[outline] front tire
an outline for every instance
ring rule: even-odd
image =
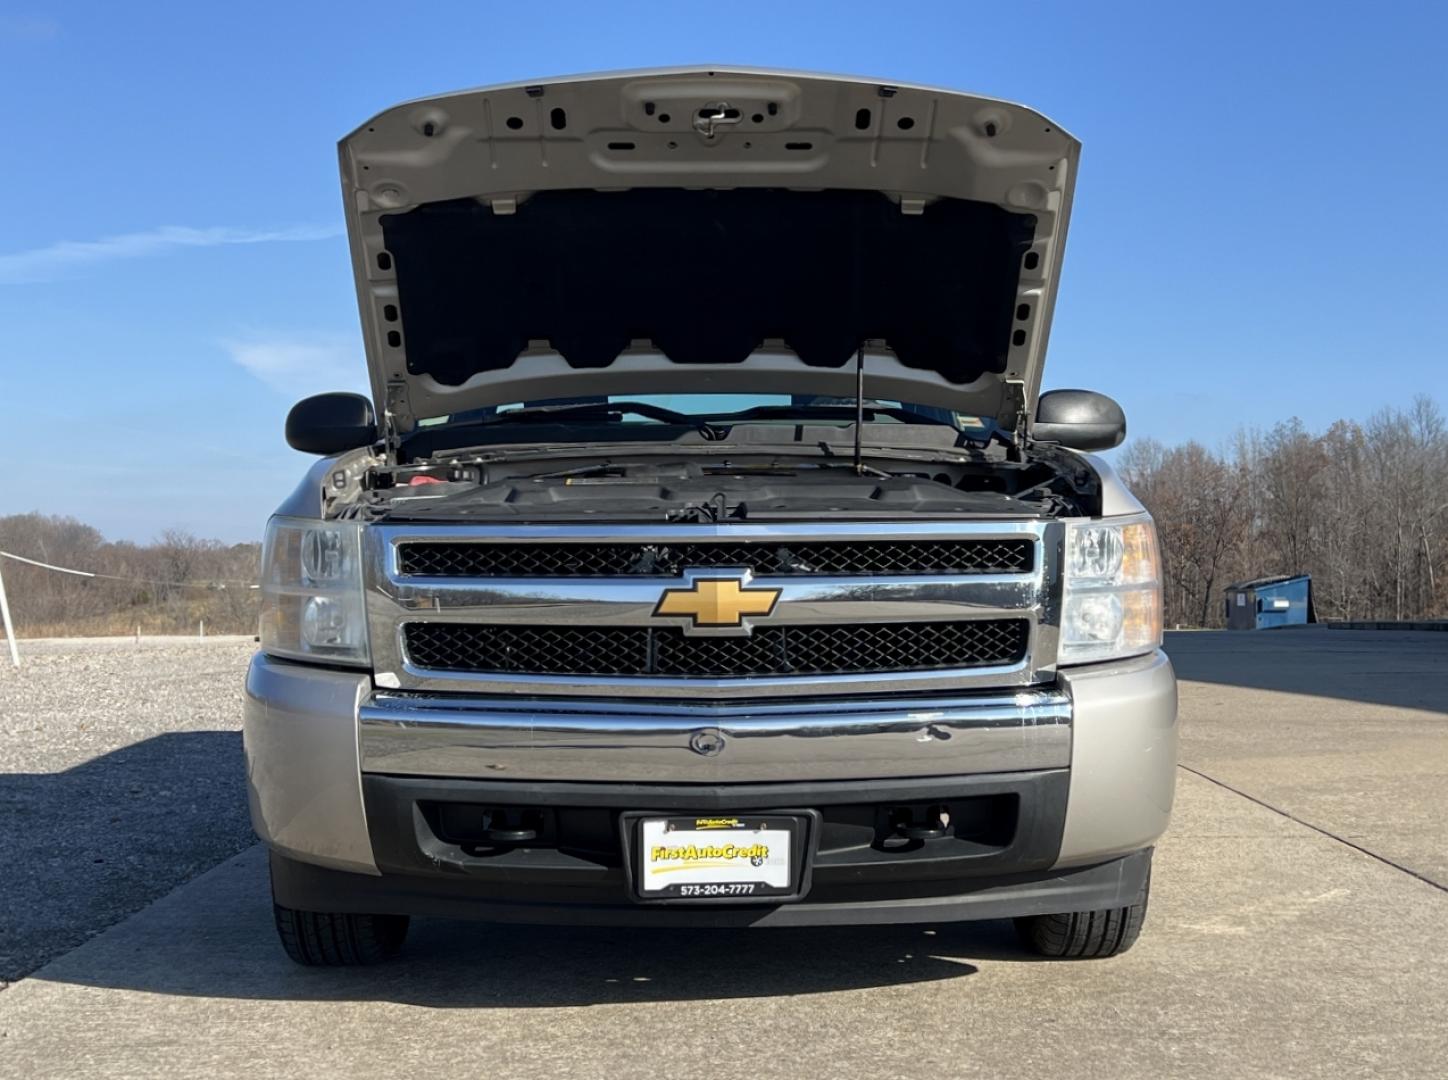
[[[1130,949],[1139,936],[1147,911],[1150,888],[1150,869],[1136,899],[1128,906],[1091,911],[1021,917],[1015,920],[1016,932],[1025,946],[1041,956],[1058,959],[1093,959],[1119,955]]]
[[[275,924],[283,948],[291,960],[303,966],[360,966],[378,964],[398,955],[408,932],[409,918],[404,915],[326,913],[299,911],[274,903]]]

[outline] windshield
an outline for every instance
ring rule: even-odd
[[[670,422],[663,414],[674,414],[696,420],[743,421],[754,423],[793,423],[798,416],[808,415],[811,423],[853,424],[855,405],[854,398],[819,395],[759,394],[689,394],[670,394],[570,397],[510,403],[423,419],[419,426],[484,422],[506,422],[509,414],[533,410],[564,410],[574,407],[597,406],[601,412],[618,405],[617,422],[625,424],[654,425]],[[975,436],[989,432],[993,422],[977,416],[957,412],[941,407],[869,397],[864,402],[870,423],[942,423]],[[649,408],[647,413],[630,411],[639,405]]]

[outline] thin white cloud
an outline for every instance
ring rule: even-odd
[[[285,339],[226,340],[222,342],[232,361],[256,378],[289,398],[298,398],[327,391],[352,390],[365,392],[368,388],[366,364],[361,342],[354,337],[329,336]]]
[[[147,231],[114,236],[91,241],[63,241],[41,248],[0,255],[0,285],[51,281],[97,263],[157,256],[180,249],[281,242],[313,241],[338,236],[343,231],[339,225],[307,225],[265,230],[255,230],[226,227],[197,228],[182,226],[164,226]]]

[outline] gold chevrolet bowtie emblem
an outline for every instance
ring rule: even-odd
[[[736,577],[693,577],[686,587],[669,589],[664,592],[654,611],[654,616],[681,616],[691,618],[693,627],[742,627],[745,616],[768,616],[773,610],[782,590],[766,588],[747,588],[748,576]]]

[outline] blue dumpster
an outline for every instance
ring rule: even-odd
[[[1230,585],[1226,589],[1226,618],[1228,629],[1237,630],[1265,629],[1294,625],[1302,625],[1316,621],[1312,600],[1310,575],[1267,577]]]

